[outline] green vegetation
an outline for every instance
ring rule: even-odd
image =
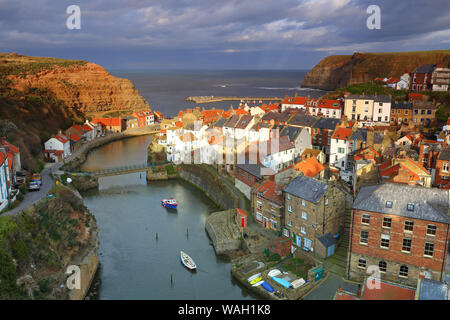
[[[304,264],[306,263],[301,259],[297,258],[294,258],[287,260],[283,265],[284,268],[289,271],[295,274],[299,277],[306,279],[308,278],[308,271],[312,266],[308,264]]]
[[[171,175],[176,174],[176,171],[173,165],[171,163],[169,166],[168,164],[165,168],[168,175]]]
[[[0,54],[0,74],[5,75],[13,75],[24,76],[28,74],[35,74],[43,70],[53,69],[58,67],[62,67],[66,68],[76,66],[81,66],[87,63],[86,61],[76,60],[70,60],[53,58],[43,57],[33,57],[18,55]]]
[[[54,195],[52,199],[46,198],[40,201],[32,210],[24,211],[16,217],[6,216],[0,217],[0,299],[22,299],[29,298],[24,287],[15,285],[17,278],[26,274],[32,275],[35,286],[31,288],[35,299],[45,299],[52,294],[52,287],[53,283],[51,278],[55,276],[55,272],[63,272],[63,268],[67,255],[77,251],[77,248],[81,248],[84,242],[78,235],[83,233],[86,226],[91,225],[94,218],[86,209],[81,199],[77,198],[69,188],[62,186],[55,186],[51,191]],[[37,270],[30,269],[31,264],[37,265]]]

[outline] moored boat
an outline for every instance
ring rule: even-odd
[[[166,208],[176,209],[178,204],[177,203],[176,199],[170,198],[166,199],[163,199],[161,200],[161,204]]]
[[[272,277],[277,276],[281,274],[281,271],[277,269],[274,269],[272,270],[268,273],[269,278],[270,277]]]
[[[267,282],[263,282],[261,285],[264,289],[270,293],[273,293],[274,292],[274,288],[268,283]]]
[[[190,270],[195,270],[197,266],[193,259],[187,254],[185,252],[181,251],[180,250],[180,255],[181,261],[185,267],[189,269]]]
[[[290,288],[291,287],[291,283],[283,279],[276,277],[272,277],[272,281],[273,280],[286,288]]]
[[[248,278],[248,282],[250,283],[255,279],[261,276],[261,273],[256,273],[258,274],[252,275],[252,276]]]
[[[264,280],[260,280],[262,281],[257,282],[252,285],[252,287],[256,287],[262,285],[260,284],[264,283]]]
[[[252,284],[252,285],[261,281],[262,280],[262,276],[261,276],[259,277],[258,277],[251,281],[250,284]]]

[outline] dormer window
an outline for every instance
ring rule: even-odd
[[[410,211],[414,211],[414,204],[410,203],[408,203],[407,206],[407,210]]]
[[[392,203],[393,205],[392,201],[386,201],[386,207],[388,208],[392,208]]]

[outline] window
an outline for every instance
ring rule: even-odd
[[[262,210],[262,203],[259,201],[257,201],[257,209]]]
[[[367,231],[361,231],[360,239],[360,243],[364,244],[368,244],[368,242],[369,232]]]
[[[362,268],[366,268],[366,260],[364,258],[360,258],[358,261],[358,267]]]
[[[412,240],[407,238],[404,238],[403,240],[402,247],[402,251],[409,252],[411,252],[411,244]]]
[[[263,220],[263,217],[261,213],[257,212],[256,215],[256,220],[260,222],[264,221]]]
[[[436,229],[437,229],[436,225],[428,225],[427,228],[427,235],[434,235],[432,236],[436,235]]]
[[[287,200],[291,200],[291,198],[289,194],[287,194]]]
[[[306,231],[304,226],[301,226],[301,233],[306,235]]]
[[[389,248],[390,236],[391,235],[383,234],[381,236],[381,241],[380,246],[383,248]]]
[[[449,164],[446,162],[444,163],[443,164],[442,171],[444,172],[448,172],[449,168]]]
[[[370,224],[370,215],[368,215],[364,214],[362,217],[362,219],[361,223],[364,224]]]
[[[343,148],[338,148],[338,153],[342,153],[341,154],[345,153],[345,149]]]
[[[426,242],[425,244],[424,255],[427,256],[431,256],[432,258],[434,251],[434,243],[432,243]]]
[[[387,217],[384,217],[383,220],[383,227],[387,228],[391,228],[392,219]]]
[[[414,222],[412,221],[405,221],[405,223],[404,230],[406,231],[410,231],[412,232],[413,230]]]
[[[408,203],[407,206],[407,210],[410,211],[414,211],[414,204],[410,203]]]
[[[306,204],[305,200],[302,200],[302,206],[306,206]]]
[[[302,218],[305,220],[307,220],[307,213],[304,211],[302,211]]]
[[[406,265],[402,265],[401,267],[400,265],[400,269],[399,276],[402,277],[408,277],[408,267]]]
[[[292,212],[292,208],[291,205],[288,205],[288,211],[291,212]]]
[[[387,263],[384,261],[380,261],[379,264],[379,268],[380,272],[386,272],[387,268]]]
[[[386,201],[386,207],[388,208],[392,208],[392,203],[393,205],[392,201]]]

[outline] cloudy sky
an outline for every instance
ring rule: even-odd
[[[111,69],[309,69],[324,57],[333,54],[351,54],[357,51],[382,52],[440,49],[450,49],[450,0],[225,0],[14,0],[0,0],[0,52],[16,52],[27,55],[46,56],[89,60]],[[66,26],[67,15],[66,10],[69,5],[78,5],[81,10],[81,30],[69,30]],[[369,30],[365,24],[369,16],[366,9],[371,5],[378,5],[381,10],[381,30]]]

